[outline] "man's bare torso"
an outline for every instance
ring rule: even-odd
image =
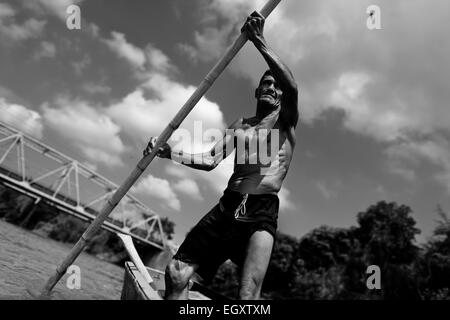
[[[278,113],[265,118],[260,121],[255,117],[247,119],[242,119],[235,130],[236,144],[245,145],[245,149],[237,147],[235,156],[234,171],[228,183],[228,188],[242,193],[255,194],[276,194],[281,189],[282,183],[288,171],[292,157],[295,144],[295,138],[291,136],[290,132],[282,127],[278,118]],[[258,144],[265,143],[267,147],[262,154],[270,156],[264,164],[257,160],[258,153],[258,149],[249,147],[244,142],[246,137],[258,142]],[[272,133],[268,136],[258,132],[262,129],[266,129],[267,131]],[[275,147],[273,154],[269,151]],[[259,150],[259,156],[261,156],[261,150]]]

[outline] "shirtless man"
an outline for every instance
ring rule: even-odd
[[[249,148],[244,148],[244,155],[239,154],[242,150],[237,149],[234,165],[234,172],[223,195],[216,206],[202,218],[198,224],[191,230],[166,269],[166,299],[188,299],[188,281],[196,272],[206,283],[211,280],[222,263],[229,259],[238,265],[241,274],[239,293],[240,299],[258,299],[269,262],[276,232],[279,204],[278,194],[289,167],[295,145],[295,130],[298,119],[298,95],[297,86],[290,71],[273,51],[269,48],[263,35],[264,19],[256,10],[248,18],[241,30],[255,46],[264,58],[270,69],[265,72],[255,92],[257,103],[255,116],[251,118],[242,118],[234,122],[228,129],[234,130],[234,135],[227,134],[208,152],[201,154],[192,154],[184,152],[174,152],[168,144],[159,149],[157,156],[174,160],[196,169],[209,171],[215,168],[247,135],[260,140],[259,130],[277,130],[278,148],[268,164],[249,163]],[[157,139],[152,138],[143,154],[150,152]],[[270,146],[272,134],[267,134],[264,138]]]

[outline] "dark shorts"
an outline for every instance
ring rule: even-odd
[[[241,269],[246,256],[246,252],[249,239],[254,232],[264,230],[268,232],[274,237],[276,232],[279,204],[278,196],[272,194],[246,195],[226,189],[218,204],[207,213],[189,233],[173,258],[188,263],[194,263],[200,265],[196,273],[206,282],[210,282],[221,264],[230,258]]]

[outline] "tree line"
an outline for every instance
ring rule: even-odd
[[[416,245],[415,236],[421,232],[417,227],[410,207],[392,202],[380,201],[366,210],[357,214],[357,226],[346,228],[336,228],[328,226],[320,226],[299,239],[282,233],[277,233],[271,261],[268,269],[262,291],[262,297],[266,299],[327,299],[395,300],[399,299],[420,300],[450,299],[450,219],[440,207],[437,208],[439,219],[431,237],[422,245]],[[226,263],[220,268],[210,288],[232,298],[237,298],[238,290],[238,270],[232,263]],[[381,278],[381,290],[369,289],[366,283],[369,276],[366,272],[369,265],[376,265],[380,268]]]

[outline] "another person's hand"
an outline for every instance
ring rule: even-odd
[[[161,158],[166,158],[170,159],[171,157],[171,148],[169,144],[165,143],[162,147],[160,147],[157,153],[157,156]],[[143,155],[146,156],[151,153],[151,152],[155,146],[157,139],[156,137],[151,137],[149,142],[146,148],[143,152]]]
[[[258,39],[262,39],[264,38],[263,34],[265,18],[258,12],[254,11],[247,19],[243,27],[241,28],[241,32],[245,32],[249,40],[253,42],[254,40]]]

